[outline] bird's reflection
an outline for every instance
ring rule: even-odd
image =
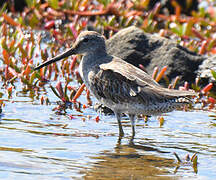
[[[135,136],[131,136],[129,137],[129,141],[127,145],[122,145],[122,141],[123,137],[119,136],[118,141],[117,141],[115,149],[117,150],[118,148],[120,149],[124,148],[121,146],[127,146],[136,150],[142,150],[147,152],[148,151],[156,152],[161,153],[171,153],[167,151],[163,151],[157,148],[149,146],[148,144],[144,145],[141,145],[137,143],[137,144],[133,141],[135,141]]]
[[[166,153],[158,149],[151,147],[147,145],[137,145],[135,142],[135,137],[126,137],[122,138],[118,138],[117,142],[114,148],[110,150],[105,150],[96,157],[91,157],[95,160],[96,159],[97,161],[93,167],[86,172],[85,178],[100,179],[110,179],[114,178],[119,177],[119,179],[128,179],[132,177],[135,179],[143,179],[148,176],[150,177],[157,176],[162,176],[166,175],[166,179],[170,179],[176,166],[175,161],[171,158],[160,157],[160,154],[158,155],[154,153],[149,153],[151,152]],[[129,142],[125,143],[125,141],[126,140]]]

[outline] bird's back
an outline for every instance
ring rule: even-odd
[[[111,109],[120,111],[126,113],[131,113],[140,114],[140,113],[148,115],[160,114],[164,112],[168,112],[173,110],[183,105],[191,102],[188,97],[195,95],[193,92],[176,90],[164,88],[162,87],[156,82],[147,74],[143,71],[128,63],[114,56],[111,61],[107,63],[103,63],[99,65],[100,69],[96,72],[92,72],[89,75],[90,88],[92,92],[100,102],[111,108]]]

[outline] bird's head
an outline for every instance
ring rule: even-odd
[[[103,36],[100,34],[94,31],[84,31],[80,33],[75,42],[71,48],[59,55],[55,57],[54,57],[38,66],[35,68],[33,69],[36,70],[40,69],[43,67],[60,60],[72,55],[79,54],[85,55],[86,54],[95,53],[96,51],[101,52],[106,52],[105,44],[105,40]]]
[[[77,38],[77,39],[72,48],[77,53],[75,54],[80,54],[95,53],[93,52],[100,50],[98,51],[105,50],[105,41],[104,37],[100,34],[94,31],[84,31],[83,30]]]

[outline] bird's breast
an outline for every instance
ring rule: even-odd
[[[99,70],[99,65],[96,63],[94,62],[97,61],[93,58],[86,56],[84,56],[81,61],[80,64],[79,69],[80,75],[81,77],[88,89],[90,89],[91,79],[88,77],[93,76],[95,75],[93,74],[96,74]]]

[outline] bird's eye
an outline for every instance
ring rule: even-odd
[[[83,41],[84,42],[88,42],[89,39],[88,38],[84,38]]]

